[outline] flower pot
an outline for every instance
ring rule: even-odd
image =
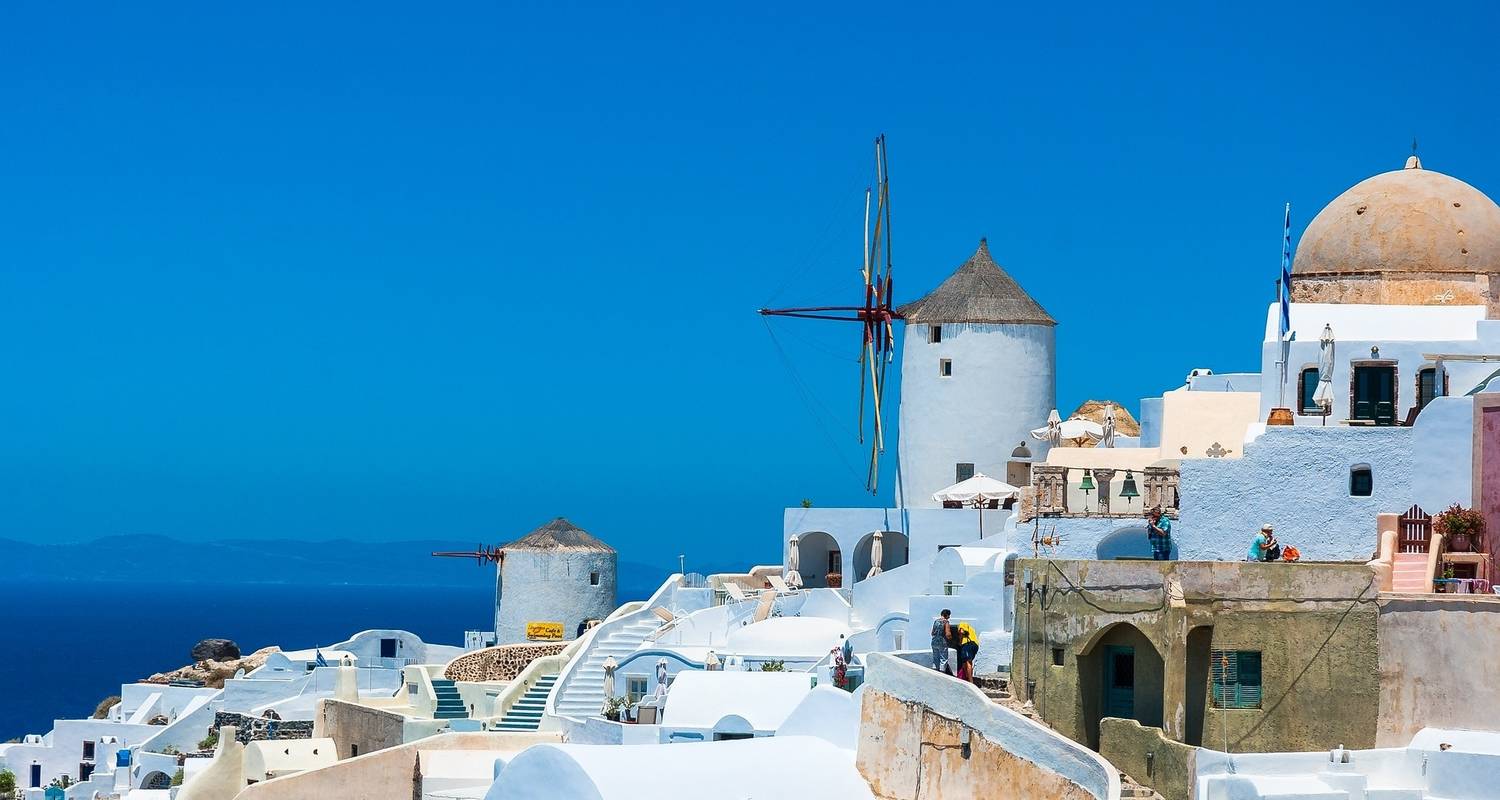
[[[1471,536],[1467,533],[1459,533],[1450,537],[1447,543],[1447,549],[1452,552],[1465,553],[1470,552],[1472,547]]]
[[[842,582],[842,575],[838,573],[829,573],[826,577],[826,583],[829,588],[841,588]]]

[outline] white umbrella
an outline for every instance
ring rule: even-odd
[[[657,680],[656,695],[658,698],[665,697],[667,690],[668,666],[667,658],[658,658],[656,665],[656,676]]]
[[[716,654],[713,650],[709,650],[705,657],[705,671],[716,671],[720,668],[721,663]]]
[[[618,665],[613,656],[608,656],[602,664],[604,670],[603,691],[606,700],[614,696],[614,675]]]
[[[1313,399],[1315,404],[1323,409],[1325,426],[1327,415],[1331,413],[1333,402],[1333,390],[1334,350],[1335,340],[1331,325],[1325,325],[1320,344],[1319,381]]]
[[[1101,435],[1098,446],[1109,448],[1113,448],[1116,431],[1116,416],[1113,404],[1107,404],[1105,411],[1105,421],[1102,427]]]
[[[1074,418],[1056,423],[1049,422],[1047,427],[1032,430],[1031,435],[1037,439],[1051,442],[1052,446],[1060,446],[1063,440],[1070,440],[1076,447],[1091,441],[1100,441],[1104,436],[1104,427],[1090,420],[1079,418]]]
[[[1050,445],[1055,447],[1060,445],[1060,431],[1061,419],[1057,410],[1053,409],[1049,414],[1046,427],[1034,429],[1030,432],[1033,438],[1043,441],[1047,441]]]
[[[789,550],[787,560],[787,570],[786,581],[788,585],[794,588],[800,588],[804,583],[799,571],[800,565],[800,538],[794,534],[789,541]]]
[[[980,537],[983,538],[983,508],[990,501],[1007,499],[1017,497],[1020,491],[1017,487],[977,472],[972,477],[934,493],[932,497],[936,503],[957,502],[977,507],[980,511],[979,518]]]
[[[866,577],[869,578],[874,577],[882,572],[881,563],[883,559],[883,533],[877,530],[873,535],[871,554],[872,565]]]

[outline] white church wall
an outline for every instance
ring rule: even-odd
[[[1349,418],[1353,362],[1376,360],[1396,363],[1396,418],[1403,421],[1415,404],[1418,370],[1435,365],[1425,354],[1500,354],[1500,324],[1484,320],[1484,306],[1411,306],[1295,303],[1291,305],[1294,339],[1288,346],[1286,382],[1282,384],[1279,364],[1282,346],[1277,339],[1277,305],[1269,305],[1266,334],[1262,347],[1262,371],[1265,376],[1259,418],[1263,420],[1278,403],[1293,410],[1296,426],[1322,426],[1325,421],[1321,414],[1302,414],[1298,397],[1299,374],[1306,368],[1318,368],[1321,356],[1320,338],[1325,325],[1331,325],[1334,336],[1333,408],[1326,421],[1330,425]],[[1459,395],[1469,390],[1463,379],[1474,371],[1450,363],[1449,391]]]
[[[1030,439],[1029,430],[1042,426],[1055,406],[1055,328],[1043,325],[949,324],[942,325],[942,341],[930,344],[929,325],[907,325],[901,359],[901,392],[899,414],[900,504],[912,508],[937,508],[930,495],[956,481],[956,464],[973,463],[977,471],[1003,479],[1011,451],[1021,442],[1027,442],[1039,459],[1045,455],[1045,445]],[[941,375],[940,366],[945,359],[951,363],[951,375]]]
[[[1260,392],[1203,391],[1183,389],[1166,393],[1163,397],[1163,416],[1159,442],[1161,456],[1167,458],[1192,458],[1205,457],[1208,450],[1216,444],[1231,451],[1227,457],[1240,456],[1238,443],[1243,440],[1248,426],[1264,419],[1260,414]]]
[[[1472,462],[1474,397],[1438,397],[1421,411],[1412,429],[1412,501],[1429,513],[1437,513],[1455,503],[1467,507],[1472,505]]]
[[[1392,427],[1368,428],[1269,427],[1241,459],[1198,459],[1182,461],[1180,483],[1181,515],[1171,531],[1182,560],[1242,560],[1250,541],[1262,524],[1272,523],[1282,544],[1295,546],[1306,560],[1368,560],[1376,549],[1375,514],[1405,511],[1413,502],[1412,428]],[[1349,495],[1350,469],[1366,463],[1373,474],[1372,496],[1358,497]]]

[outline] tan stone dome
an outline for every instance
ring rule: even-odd
[[[1390,278],[1404,273],[1412,277],[1435,273],[1500,273],[1500,206],[1469,184],[1450,176],[1425,169],[1414,155],[1403,169],[1375,175],[1353,186],[1324,207],[1306,228],[1296,250],[1292,273],[1302,276],[1376,276]]]

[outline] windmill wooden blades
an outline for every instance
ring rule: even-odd
[[[473,551],[448,551],[432,552],[431,555],[435,557],[464,558],[474,558],[479,565],[487,563],[499,563],[504,559],[500,546],[485,547],[482,543]]]
[[[883,403],[887,369],[894,356],[894,323],[901,315],[893,309],[889,179],[885,138],[882,134],[875,141],[875,188],[866,190],[863,264],[861,272],[863,283],[862,305],[823,306],[759,310],[761,315],[858,322],[862,328],[859,364],[858,436],[861,443],[866,441],[865,431],[866,409],[870,410],[871,428],[867,489],[874,494],[879,488],[879,460],[884,448]]]

